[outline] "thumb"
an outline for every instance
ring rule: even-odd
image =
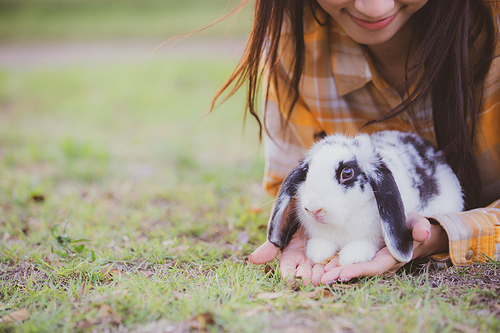
[[[430,232],[430,223],[428,219],[419,214],[415,213],[409,213],[407,217],[407,223],[408,227],[412,230],[412,236],[414,240],[418,242],[422,242],[429,239],[431,235]]]
[[[269,241],[266,241],[250,255],[249,260],[252,264],[261,264],[266,263],[274,259],[277,255],[280,249]]]

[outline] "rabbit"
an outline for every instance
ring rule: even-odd
[[[287,175],[279,190],[268,225],[268,240],[278,247],[286,247],[300,224],[306,232],[307,238],[305,255],[314,262],[320,263],[338,253],[340,266],[371,261],[377,251],[386,246],[394,258],[403,263],[409,262],[413,254],[413,241],[411,231],[406,225],[407,212],[415,212],[427,217],[436,213],[459,212],[464,209],[463,194],[459,180],[445,161],[444,153],[436,150],[431,143],[416,134],[393,131],[381,131],[370,135],[365,134],[349,137],[339,134],[327,136],[314,144],[296,168]]]

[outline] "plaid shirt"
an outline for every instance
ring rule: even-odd
[[[270,82],[270,93],[265,109],[265,162],[264,188],[272,195],[276,194],[283,179],[293,169],[322,132],[329,134],[336,133],[355,134],[361,131],[368,133],[384,130],[395,130],[416,132],[436,144],[432,116],[432,108],[429,98],[415,108],[416,114],[414,118],[404,114],[390,120],[361,129],[366,122],[384,115],[402,102],[402,97],[381,78],[364,48],[355,42],[320,8],[315,13],[320,22],[330,22],[323,26],[317,23],[309,9],[305,7],[304,22],[305,59],[304,70],[299,89],[299,98],[291,113],[290,121],[286,123],[289,105],[286,97],[290,87],[286,79],[291,76],[291,63],[294,55],[287,40],[290,36],[285,27],[282,34],[277,87],[265,74],[264,87]],[[451,261],[456,265],[485,260],[486,256],[490,258],[500,258],[500,151],[500,59],[495,57],[486,80],[483,104],[477,134],[476,154],[479,166],[485,202],[495,202],[486,208],[455,214],[441,214],[432,217],[442,225],[448,234]]]

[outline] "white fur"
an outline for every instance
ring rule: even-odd
[[[442,164],[437,167],[436,172],[440,194],[434,197],[423,210],[418,190],[412,186],[412,177],[416,177],[410,170],[411,163],[423,163],[417,159],[411,158],[408,145],[400,144],[394,147],[401,132],[382,131],[371,137],[365,134],[359,135],[354,139],[339,135],[330,136],[313,146],[306,157],[309,162],[309,168],[306,180],[298,188],[297,195],[298,203],[297,212],[300,220],[308,236],[308,243],[306,247],[306,255],[315,262],[321,262],[338,252],[340,265],[346,265],[359,262],[371,261],[378,250],[384,246],[384,235],[375,197],[369,182],[364,187],[364,191],[357,185],[347,189],[339,183],[335,177],[335,171],[341,161],[345,162],[355,160],[363,172],[374,178],[377,162],[380,158],[392,172],[400,192],[405,209],[405,216],[410,212],[416,212],[426,216],[431,214],[462,211],[463,207],[461,187],[456,177],[447,165]],[[311,213],[321,209],[315,220]]]

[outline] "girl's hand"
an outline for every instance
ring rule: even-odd
[[[405,264],[394,259],[386,247],[377,252],[373,260],[369,262],[343,266],[337,266],[339,258],[335,258],[326,265],[315,264],[305,256],[305,245],[306,239],[303,231],[300,227],[288,245],[280,255],[280,272],[286,279],[302,278],[304,284],[310,283],[317,284],[326,284],[338,281],[348,281],[353,278],[363,276],[392,275]],[[409,213],[406,223],[412,231],[414,242],[413,258],[444,252],[448,252],[448,239],[444,230],[438,225],[431,225],[427,219],[417,213]],[[249,256],[249,261],[254,264],[262,264],[273,260],[278,254],[280,249],[268,241],[267,241]]]
[[[392,275],[405,264],[396,260],[390,253],[386,246],[376,253],[374,259],[370,262],[361,263],[343,266],[337,266],[338,262],[337,258],[329,262],[325,267],[326,272],[321,279],[321,284],[328,284],[336,281],[345,282],[353,278],[365,276]],[[436,253],[448,251],[448,240],[445,231],[438,225],[431,225],[429,221],[421,215],[414,213],[410,213],[407,218],[406,224],[412,231],[414,242],[413,259]]]
[[[282,276],[288,280],[292,280],[296,277],[301,279],[304,284],[312,283],[315,284],[319,284],[321,278],[325,272],[324,265],[315,264],[305,256],[305,248],[306,238],[302,229],[303,228],[299,228],[292,238],[288,246],[283,249],[280,258],[280,271]],[[254,264],[261,264],[266,263],[274,259],[278,254],[280,249],[268,241],[267,241],[250,255],[249,261]]]

